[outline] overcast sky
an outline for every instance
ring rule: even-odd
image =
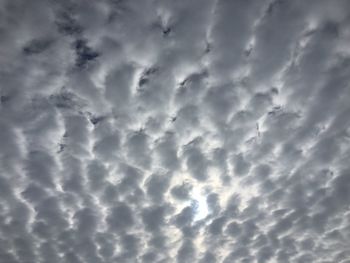
[[[274,263],[350,263],[350,0],[30,0],[0,0],[0,263]]]

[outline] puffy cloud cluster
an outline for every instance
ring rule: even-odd
[[[350,65],[350,6],[347,0],[326,1],[248,0],[129,1],[117,0],[85,1],[79,0],[45,1],[2,0],[0,7],[0,263],[104,263],[117,262],[138,263],[191,262],[210,263],[287,262],[346,263],[350,262]]]

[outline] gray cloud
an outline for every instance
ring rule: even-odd
[[[350,223],[350,120],[350,98],[349,1],[277,1],[204,1],[200,0],[180,1],[83,1],[3,0],[0,6],[0,263],[34,263],[185,262],[215,263],[246,262],[334,262],[349,263]]]

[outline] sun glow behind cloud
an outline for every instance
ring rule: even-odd
[[[207,203],[207,196],[201,191],[198,188],[194,187],[191,194],[191,205],[193,206],[194,212],[194,219],[193,217],[194,222],[201,220],[207,217],[209,213],[209,211]]]

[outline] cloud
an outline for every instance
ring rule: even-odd
[[[111,230],[116,231],[121,231],[125,230],[133,225],[134,221],[134,219],[132,211],[128,205],[122,203],[118,205],[113,207],[110,212],[106,220]]]
[[[204,1],[200,0],[180,1],[36,1],[4,0],[0,5],[0,263],[60,262],[79,263],[136,262],[144,263],[187,262],[213,263],[246,262],[349,262],[349,250],[350,154],[350,99],[349,4],[347,0],[323,1],[240,1]]]

